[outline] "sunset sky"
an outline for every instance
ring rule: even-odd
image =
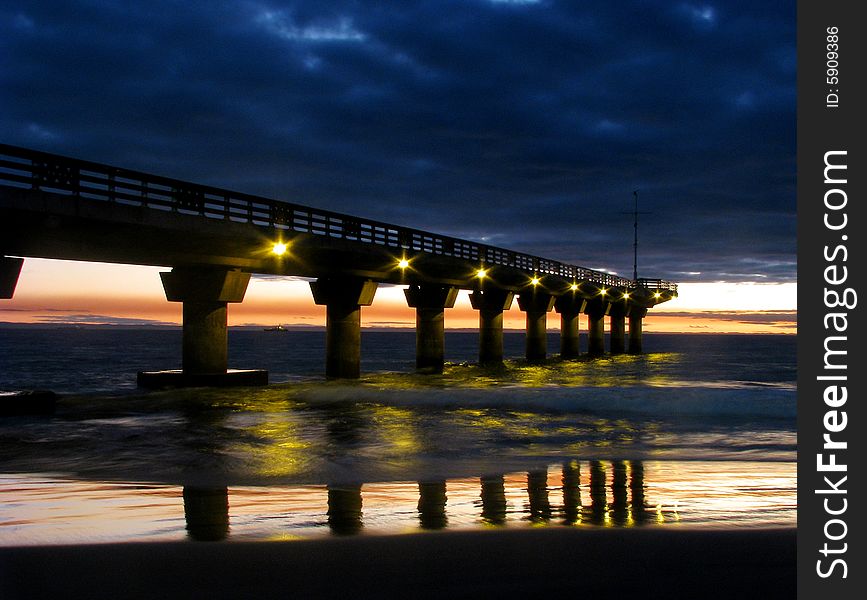
[[[795,332],[795,4],[775,1],[563,2],[552,0],[455,0],[390,3],[218,0],[204,4],[159,0],[141,4],[83,0],[28,2],[15,0],[0,7],[0,141],[437,232],[632,276],[632,190],[640,190],[639,275],[681,282],[681,297],[650,312],[645,331]],[[165,301],[156,268],[64,263],[27,259],[14,300],[0,300],[0,322],[179,323],[181,306]],[[243,304],[230,307],[230,324],[323,324],[324,308],[313,305],[307,282],[256,278]],[[367,326],[409,326],[415,319],[399,288],[380,288],[374,305],[362,313]],[[475,327],[477,319],[464,294],[446,317],[447,327]],[[514,307],[505,326],[522,328],[524,316]]]

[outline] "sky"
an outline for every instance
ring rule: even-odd
[[[633,254],[633,191],[639,190],[639,276],[679,281],[681,297],[652,310],[645,330],[794,332],[796,267],[795,212],[795,3],[790,1],[710,2],[559,2],[552,0],[489,0],[377,2],[150,1],[146,3],[71,0],[27,2],[11,0],[0,7],[0,141],[475,240],[631,277]],[[154,269],[27,260],[15,299],[0,301],[0,321],[97,322],[179,322],[180,307],[165,301]],[[322,323],[325,310],[312,304],[306,281],[255,279],[243,304],[230,307],[230,324]],[[412,324],[400,288],[382,288],[364,318],[367,325]],[[471,327],[476,321],[463,295],[446,326]],[[505,325],[522,326],[521,314],[512,310]]]

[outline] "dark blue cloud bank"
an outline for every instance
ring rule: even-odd
[[[444,0],[389,2],[151,1],[138,3],[91,0],[12,2],[0,9],[0,140],[454,235],[632,275],[632,190],[640,189],[640,274],[682,281],[793,281],[795,276],[795,2],[574,2],[547,0]]]

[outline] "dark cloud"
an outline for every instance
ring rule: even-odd
[[[239,1],[118,3],[103,0],[51,2],[9,2],[0,11],[0,125],[4,141],[475,239],[593,267],[603,266],[630,275],[632,258],[632,190],[641,189],[640,274],[684,281],[792,281],[795,275],[795,5],[787,2],[692,2],[420,1],[396,3]]]
[[[177,326],[177,324],[165,321],[151,319],[122,317],[85,313],[80,314],[60,315],[55,314],[47,315],[44,314],[36,316],[37,322],[46,324],[95,325],[156,326]]]

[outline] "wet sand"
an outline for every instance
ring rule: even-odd
[[[209,598],[475,598],[537,597],[543,594],[568,594],[571,598],[603,593],[605,598],[795,598],[796,594],[796,529],[620,529],[542,528],[526,530],[457,531],[385,536],[332,537],[328,539],[272,542],[210,542],[144,543],[0,548],[0,598]]]

